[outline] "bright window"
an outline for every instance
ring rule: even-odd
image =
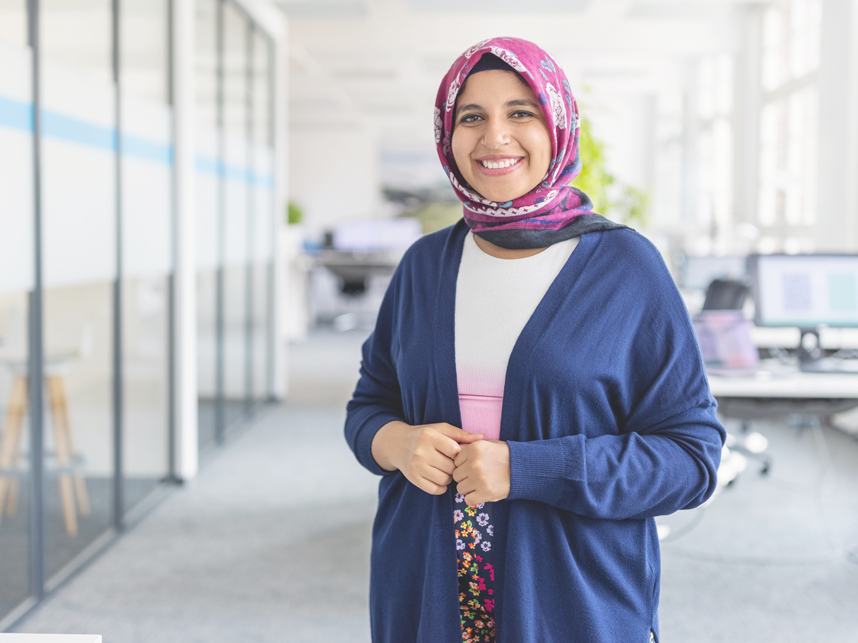
[[[762,62],[761,77],[763,96],[760,120],[759,180],[757,221],[767,238],[778,240],[772,242],[775,250],[796,251],[812,249],[810,226],[816,222],[818,119],[816,71],[819,65],[822,0],[792,0],[791,2],[771,7],[765,12],[762,27]]]

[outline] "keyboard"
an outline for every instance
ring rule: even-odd
[[[800,368],[801,372],[822,373],[854,373],[858,374],[858,359],[842,359],[825,358],[818,360],[809,362],[801,363]]]

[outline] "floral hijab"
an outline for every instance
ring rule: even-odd
[[[528,41],[516,38],[492,38],[472,46],[455,61],[440,84],[435,105],[435,139],[440,160],[457,195],[464,204],[464,219],[473,232],[497,245],[508,248],[532,248],[543,247],[582,234],[579,226],[569,226],[584,214],[591,225],[595,217],[612,227],[618,227],[592,213],[592,203],[587,195],[569,184],[580,174],[582,166],[579,154],[579,118],[577,105],[564,72],[550,54]],[[552,159],[547,173],[542,182],[529,192],[504,204],[487,200],[471,188],[463,178],[453,156],[451,145],[456,98],[463,83],[483,55],[492,54],[507,64],[524,78],[541,104],[552,140]]]

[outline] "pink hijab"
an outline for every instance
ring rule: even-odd
[[[592,225],[594,217],[610,223],[592,213],[592,203],[586,194],[570,185],[580,172],[582,167],[579,155],[579,118],[577,106],[565,74],[551,55],[531,42],[516,38],[492,38],[472,46],[455,61],[442,81],[437,94],[435,108],[435,137],[439,158],[457,195],[464,205],[464,218],[473,232],[500,246],[508,248],[538,248],[579,235],[581,226],[569,226],[583,215]],[[485,199],[470,187],[461,175],[452,153],[451,144],[456,99],[463,82],[483,55],[488,53],[496,56],[524,78],[538,99],[545,115],[552,140],[552,159],[547,173],[542,182],[529,192],[509,202],[499,203]]]

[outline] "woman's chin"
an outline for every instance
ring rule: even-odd
[[[527,193],[530,190],[523,190],[515,187],[501,188],[498,186],[480,186],[482,189],[475,187],[479,194],[488,200],[498,203],[507,203]]]

